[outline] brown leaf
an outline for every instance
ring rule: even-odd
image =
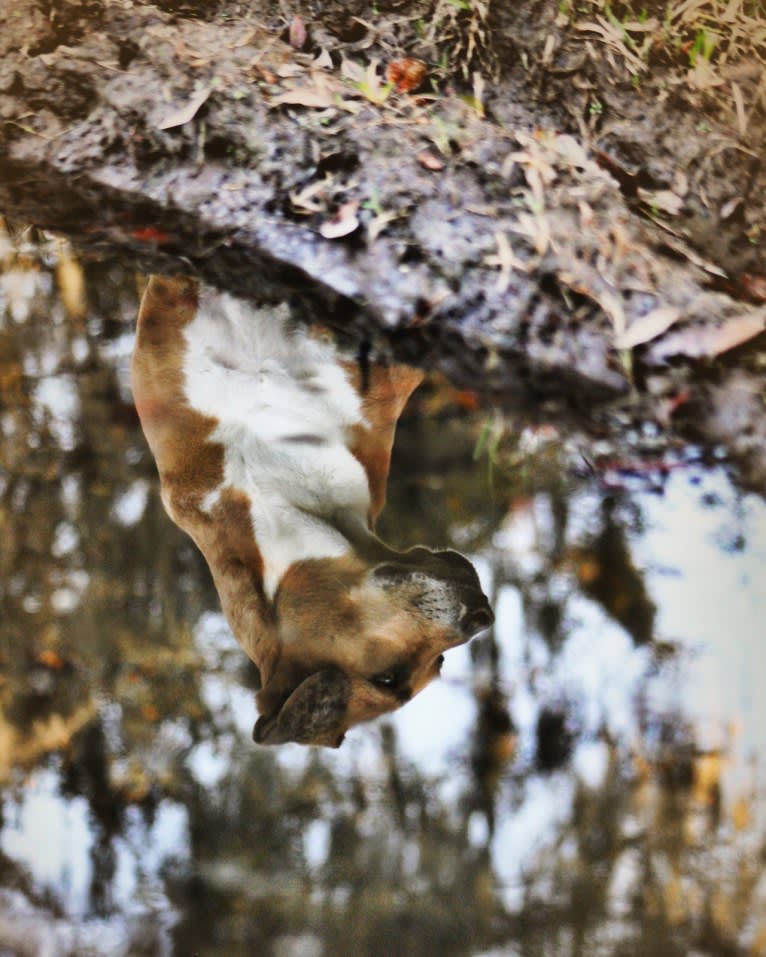
[[[275,107],[283,104],[303,106],[311,108],[324,109],[333,106],[334,98],[332,92],[328,89],[320,89],[316,87],[296,87],[277,95],[270,100],[270,106]]]
[[[431,171],[440,171],[444,169],[445,164],[443,160],[430,151],[426,150],[418,154],[416,158],[419,164],[424,168]]]
[[[174,110],[165,117],[158,125],[158,129],[165,130],[180,126],[193,119],[203,104],[207,101],[211,92],[210,88],[204,88],[194,93],[185,106]]]
[[[683,199],[670,190],[650,190],[639,187],[637,191],[638,197],[649,206],[658,210],[666,213],[671,216],[677,215],[683,209],[684,203]]]
[[[766,276],[744,273],[741,276],[741,282],[743,287],[749,296],[754,300],[766,302]]]
[[[411,92],[419,88],[425,78],[427,67],[423,61],[413,58],[404,58],[389,62],[386,69],[386,79],[398,92],[403,93]]]
[[[357,213],[359,205],[359,201],[349,201],[341,206],[333,217],[320,225],[319,232],[325,238],[330,239],[341,238],[348,235],[358,228],[359,224]]]
[[[748,341],[766,330],[766,307],[748,313],[726,319],[718,326],[697,327],[693,326],[680,330],[664,338],[650,348],[650,360],[661,361],[680,354],[689,358],[711,358],[722,354]]]
[[[303,20],[299,15],[295,15],[291,22],[289,30],[289,41],[291,46],[297,50],[301,50],[305,45],[307,38],[307,32],[305,24]]]
[[[650,341],[663,333],[681,317],[680,309],[670,306],[665,306],[653,310],[631,323],[625,332],[616,340],[615,344],[618,349],[630,349]]]

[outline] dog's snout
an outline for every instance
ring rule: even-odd
[[[492,611],[486,601],[479,606],[469,609],[461,618],[459,624],[461,631],[467,638],[471,638],[479,632],[491,626],[494,621],[494,616]]]

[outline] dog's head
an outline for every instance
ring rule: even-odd
[[[472,564],[455,551],[433,551],[420,547],[401,554],[385,548],[383,560],[371,563],[354,554],[337,559],[295,563],[284,577],[275,596],[276,649],[271,663],[262,671],[263,685],[258,695],[259,718],[252,733],[257,743],[269,744],[292,742],[339,747],[348,728],[392,711],[411,699],[439,674],[445,651],[465,642],[492,623],[493,616]]]

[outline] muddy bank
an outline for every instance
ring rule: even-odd
[[[764,483],[766,434],[760,385],[764,324],[763,83],[749,47],[737,58],[732,41],[690,65],[682,48],[663,43],[659,25],[651,47],[638,49],[656,18],[633,22],[626,11],[618,29],[599,4],[525,3],[510,16],[501,4],[477,3],[460,15],[453,3],[326,4],[312,22],[284,4],[60,3],[45,6],[29,1],[7,5],[0,71],[0,213],[63,233],[92,254],[130,259],[143,270],[187,272],[252,299],[289,297],[307,319],[319,318],[360,339],[364,348],[440,368],[456,382],[548,418],[566,413],[606,433],[643,419],[688,428],[739,453],[749,484]],[[695,41],[697,25],[677,21],[678,37]]]

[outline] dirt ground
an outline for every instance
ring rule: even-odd
[[[253,300],[288,296],[301,314],[359,337],[362,348],[437,367],[458,383],[544,420],[571,419],[597,433],[624,435],[639,422],[723,448],[738,462],[745,485],[766,489],[766,425],[763,396],[766,313],[766,170],[763,162],[766,119],[766,14],[759,0],[676,0],[608,4],[601,0],[447,0],[301,3],[267,0],[258,3],[106,0],[1,0],[4,30],[0,43],[0,210],[12,224],[30,224],[63,233],[92,255],[128,257],[141,269],[189,272]]]

